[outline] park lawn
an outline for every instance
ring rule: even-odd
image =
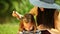
[[[19,24],[0,24],[0,34],[17,34],[18,30]]]

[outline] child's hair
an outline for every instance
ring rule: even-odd
[[[34,16],[31,14],[26,14],[21,18],[20,23],[20,31],[23,31],[24,29],[23,30],[24,24],[23,25],[24,21],[22,20],[26,19],[26,23],[30,23],[34,25],[34,27],[36,27],[35,20],[34,21]]]
[[[31,14],[25,14],[24,17],[27,21],[26,23],[30,23],[29,22],[35,23],[34,16]]]

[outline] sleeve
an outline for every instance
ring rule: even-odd
[[[37,14],[37,7],[35,7],[31,9],[29,13],[36,16]]]

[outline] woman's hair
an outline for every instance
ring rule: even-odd
[[[44,8],[44,11],[41,11],[39,7],[38,9],[38,13],[37,18],[37,23],[38,25],[42,24],[46,27],[51,28],[55,28],[54,25],[55,27],[54,22],[54,18],[55,10],[57,9],[52,9]]]
[[[23,31],[24,23],[23,25],[24,21],[22,20],[26,19],[26,23],[30,23],[29,22],[32,24],[35,24],[34,16],[31,14],[25,14],[20,20],[20,29],[18,30]]]

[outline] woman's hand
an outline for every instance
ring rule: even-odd
[[[60,32],[56,29],[50,28],[52,29],[48,29],[48,31],[52,34],[60,34]]]
[[[47,30],[47,28],[43,25],[42,24],[36,27],[38,28],[36,29],[41,30]]]

